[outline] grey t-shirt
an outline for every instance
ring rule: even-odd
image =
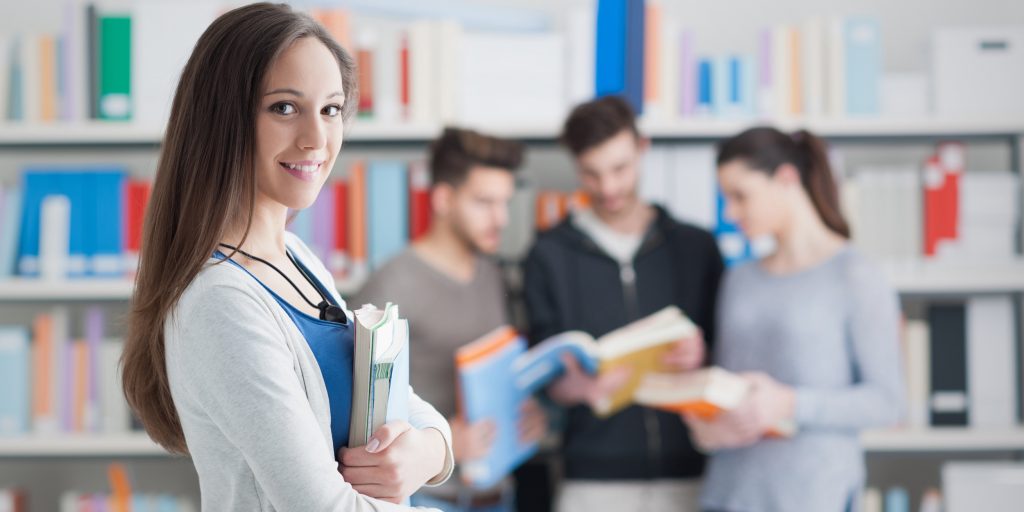
[[[462,283],[446,275],[426,262],[410,246],[374,273],[358,294],[349,303],[356,308],[367,302],[380,306],[387,302],[398,304],[401,315],[409,321],[411,384],[419,395],[434,406],[445,417],[452,417],[456,411],[454,352],[460,347],[507,323],[506,294],[499,267],[494,262],[483,257],[478,257],[474,276],[470,282]]]
[[[895,292],[887,285],[881,271],[848,245],[827,261],[806,270],[786,275],[774,275],[754,261],[731,269],[724,278],[719,298],[715,363],[734,372],[762,371],[797,390],[796,419],[800,433],[790,439],[763,440],[747,448],[717,451],[710,457],[701,504],[709,509],[751,512],[788,511],[842,511],[850,499],[855,499],[864,479],[863,453],[859,441],[860,429],[893,425],[903,414],[903,394],[899,340],[899,305]]]

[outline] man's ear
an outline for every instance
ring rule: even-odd
[[[444,183],[438,183],[431,188],[430,195],[432,214],[439,217],[447,216],[450,210],[452,201],[454,194],[454,189],[450,184]]]

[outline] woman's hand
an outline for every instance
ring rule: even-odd
[[[367,496],[398,504],[418,490],[421,486],[435,477],[443,470],[447,453],[446,443],[440,431],[433,428],[418,430],[403,421],[394,421],[383,426],[373,434],[366,446],[357,448],[341,448],[339,455],[340,462],[339,469],[345,480],[351,484],[356,491]]]
[[[693,336],[679,340],[673,344],[671,349],[662,357],[662,363],[671,370],[682,372],[697,369],[704,363],[706,355],[706,346],[702,331],[698,330]]]
[[[690,429],[693,441],[705,451],[740,448],[754,444],[785,422],[792,420],[795,409],[795,393],[791,388],[779,383],[764,373],[749,373],[742,376],[751,383],[751,389],[748,395],[738,407],[730,411],[725,411],[712,420],[704,420],[692,414],[684,414],[683,418]]]
[[[558,405],[569,406],[580,404],[587,404],[593,409],[599,409],[609,400],[614,393],[627,384],[632,373],[632,369],[626,366],[611,369],[596,376],[592,376],[586,373],[571,354],[563,354],[562,359],[565,370],[564,374],[560,377],[548,388],[549,395]]]

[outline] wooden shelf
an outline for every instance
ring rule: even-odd
[[[1024,451],[1024,428],[998,429],[951,428],[909,429],[897,429],[865,432],[862,436],[862,442],[866,451],[879,453],[890,452],[932,452],[983,451]]]
[[[1024,122],[1019,119],[950,119],[930,118],[908,119],[877,119],[783,119],[775,120],[741,119],[729,120],[711,119],[667,120],[645,119],[640,122],[643,133],[655,139],[700,140],[718,139],[732,135],[754,125],[771,124],[785,130],[807,128],[825,137],[838,138],[939,137],[1010,136],[1024,134]],[[162,126],[139,126],[131,123],[94,121],[75,123],[34,124],[0,123],[0,146],[129,145],[158,146],[164,130]],[[442,130],[442,123],[383,123],[356,120],[346,134],[346,141],[352,143],[378,143],[401,142],[424,143],[435,138]],[[531,140],[555,141],[561,126],[552,125],[510,125],[477,127],[503,136]]]
[[[91,434],[57,435],[50,436],[32,435],[21,437],[0,437],[0,457],[135,457],[146,456],[167,457],[172,456],[143,433],[126,433],[117,435],[95,435]]]

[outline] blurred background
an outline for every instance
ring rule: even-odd
[[[827,138],[856,244],[884,266],[903,299],[908,418],[900,429],[866,433],[869,507],[884,502],[890,511],[916,509],[929,490],[942,490],[950,511],[987,509],[982,498],[1024,499],[1022,403],[1022,295],[1024,288],[1020,175],[1024,145],[1024,3],[999,0],[950,1],[806,0],[697,2],[688,0],[445,1],[291,2],[319,19],[359,61],[362,98],[330,182],[314,206],[301,213],[290,227],[329,263],[344,296],[356,292],[368,272],[423,233],[428,221],[424,159],[428,143],[449,123],[525,140],[530,145],[500,256],[515,290],[519,262],[537,230],[551,226],[579,202],[571,161],[556,141],[561,122],[573,104],[601,95],[622,93],[641,114],[641,131],[652,139],[640,192],[682,219],[714,231],[730,264],[770,251],[771,241],[747,241],[722,215],[714,168],[715,142],[757,124],[809,129]],[[27,497],[28,511],[77,510],[96,495],[133,496],[134,510],[195,510],[199,503],[199,485],[190,461],[165,454],[138,429],[121,397],[116,371],[144,210],[178,73],[197,38],[215,16],[239,2],[39,0],[5,5],[0,21],[0,511]],[[406,209],[391,225],[374,227],[389,235],[368,240],[365,219],[392,204]],[[374,190],[376,169],[397,169],[410,181],[407,189]],[[67,195],[72,215],[40,215],[43,197]],[[353,213],[353,197],[374,197]]]

